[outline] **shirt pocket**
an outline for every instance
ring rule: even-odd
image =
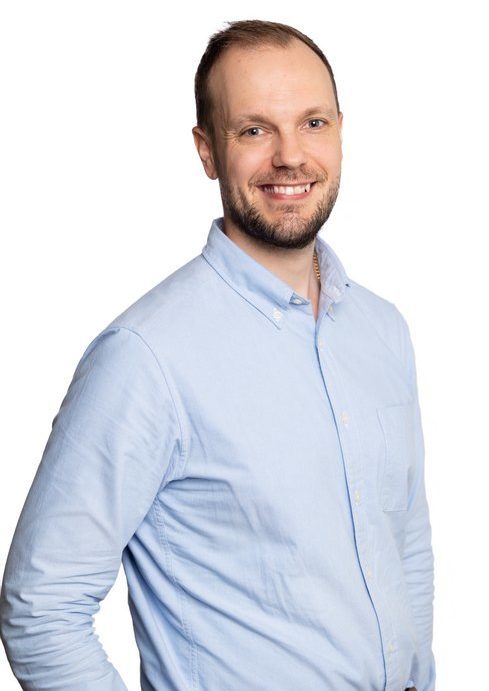
[[[383,464],[381,472],[382,476],[380,488],[380,500],[382,511],[405,511],[408,505],[410,469],[414,466],[415,452],[414,425],[414,401],[405,403],[386,406],[376,408],[383,434],[384,446]]]

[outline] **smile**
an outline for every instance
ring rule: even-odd
[[[316,182],[310,182],[308,183],[290,186],[264,185],[260,186],[260,189],[270,197],[278,199],[301,199],[306,197]]]

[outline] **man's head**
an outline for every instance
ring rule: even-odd
[[[231,23],[229,28],[213,35],[201,60],[195,79],[197,126],[193,128],[194,140],[206,172],[211,179],[219,179],[225,223],[234,225],[242,232],[265,243],[280,247],[303,248],[313,240],[331,213],[338,193],[341,173],[341,134],[342,120],[333,73],[324,55],[310,39],[291,27],[271,22],[251,20]],[[297,183],[314,183],[305,191],[293,189],[294,195],[273,192],[273,186],[289,187]]]

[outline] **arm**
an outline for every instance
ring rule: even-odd
[[[400,322],[403,356],[409,377],[415,407],[414,424],[416,463],[412,479],[407,511],[406,536],[402,561],[406,582],[410,596],[417,632],[419,657],[413,671],[414,684],[419,691],[434,691],[436,674],[435,662],[432,650],[434,582],[434,559],[431,543],[431,529],[428,504],[426,496],[424,472],[424,443],[420,408],[418,394],[415,355],[408,326],[403,316],[397,311]]]
[[[109,660],[93,629],[93,616],[115,581],[120,567],[122,551],[147,513],[160,487],[167,479],[178,450],[179,427],[173,402],[161,370],[152,352],[139,335],[126,328],[108,327],[92,341],[80,360],[59,411],[52,423],[52,430],[17,524],[5,567],[0,602],[0,632],[12,670],[23,688],[32,691],[124,691],[127,687]]]

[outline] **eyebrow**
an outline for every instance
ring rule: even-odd
[[[324,114],[333,120],[336,116],[335,109],[328,106],[318,106],[316,107],[308,108],[302,113],[301,118],[310,116],[316,114]],[[267,118],[264,114],[256,112],[257,113],[245,114],[237,118],[231,122],[231,125],[238,127],[246,122],[250,121],[269,122]]]

